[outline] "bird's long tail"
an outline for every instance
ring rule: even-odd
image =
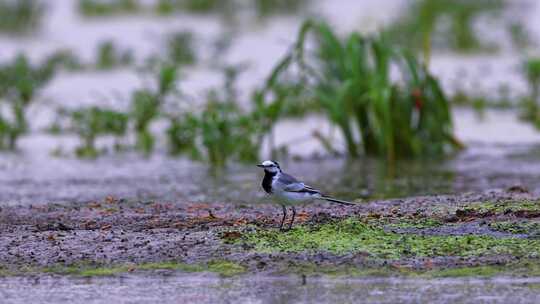
[[[340,200],[325,196],[321,196],[320,199],[335,203],[336,203],[344,205],[353,206],[357,204],[351,202]]]

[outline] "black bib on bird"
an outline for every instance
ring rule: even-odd
[[[265,171],[265,174],[263,179],[262,184],[261,184],[265,192],[266,192],[269,194],[273,193],[272,192],[272,183],[274,178],[277,173],[278,172],[271,172]]]

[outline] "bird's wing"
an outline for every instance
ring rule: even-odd
[[[305,192],[314,193],[312,194],[320,193],[319,191],[299,181],[295,178],[292,176],[285,173],[282,173],[279,178],[278,181],[284,185],[284,191],[291,192]]]
[[[278,181],[286,185],[296,183],[302,183],[299,181],[294,177],[286,173],[281,173],[279,176],[279,177]]]
[[[284,187],[284,191],[293,192],[299,192],[305,189],[306,189],[306,187],[304,183],[299,182],[297,183],[293,183],[289,184]]]

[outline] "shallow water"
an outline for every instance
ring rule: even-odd
[[[305,283],[299,276],[279,277],[258,276],[246,278],[223,279],[211,275],[197,274],[184,274],[162,275],[123,275],[118,277],[70,278],[39,277],[33,278],[8,278],[0,279],[0,294],[5,304],[26,303],[153,303],[159,298],[161,303],[325,303],[536,303],[540,284],[539,278],[447,279],[371,278],[359,279],[330,279],[323,277],[307,277]]]
[[[321,127],[321,118],[313,117],[298,121],[285,121],[276,128],[277,144],[289,143],[290,154],[305,159],[300,161],[284,161],[281,165],[288,172],[332,195],[345,199],[372,198],[392,198],[419,195],[448,194],[506,188],[519,185],[540,194],[540,148],[535,144],[540,142],[540,135],[529,126],[518,121],[514,112],[487,111],[483,121],[478,121],[473,111],[458,110],[456,135],[469,146],[466,150],[444,160],[422,160],[398,162],[395,168],[388,167],[384,160],[368,158],[351,161],[344,158],[317,157],[312,154],[325,154],[318,142],[311,136],[313,130],[336,134],[336,141],[340,142],[338,134],[327,126]],[[229,203],[254,203],[266,201],[259,185],[263,173],[252,164],[231,166],[220,172],[211,172],[206,165],[181,158],[169,158],[165,151],[159,151],[149,158],[145,158],[135,153],[123,153],[103,156],[95,160],[81,160],[71,157],[53,157],[50,152],[60,145],[66,151],[71,151],[78,142],[73,138],[36,134],[21,140],[20,154],[3,153],[0,165],[0,200],[4,204],[38,205],[53,202],[75,202],[100,200],[109,195],[123,198],[143,200],[155,200],[179,203],[214,201]]]

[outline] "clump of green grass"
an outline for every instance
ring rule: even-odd
[[[170,118],[169,126],[166,132],[168,142],[169,152],[172,155],[187,155],[193,159],[200,159],[201,157],[197,142],[199,135],[199,118],[195,115],[191,113],[185,113],[180,115],[176,115]]]
[[[15,149],[18,138],[27,132],[29,127],[26,115],[27,110],[31,103],[35,101],[35,97],[40,90],[44,87],[53,76],[60,62],[55,57],[51,57],[41,63],[33,65],[25,55],[21,54],[16,57],[13,61],[0,65],[0,104],[5,110],[0,115],[0,149]]]
[[[527,29],[523,23],[515,21],[508,23],[507,30],[510,36],[512,43],[516,49],[524,49],[530,46],[533,42],[530,37],[531,37],[531,33]]]
[[[190,65],[196,63],[196,57],[194,47],[194,38],[193,33],[186,31],[179,32],[170,34],[167,38],[167,56],[170,61],[178,65]]]
[[[170,116],[170,126],[167,132],[170,152],[175,154],[186,153],[194,158],[205,159],[214,167],[221,167],[226,165],[229,160],[252,162],[258,158],[259,144],[264,132],[256,117],[251,113],[243,111],[236,103],[236,92],[235,83],[238,71],[234,68],[225,68],[224,73],[224,83],[222,88],[210,90],[207,95],[207,100],[206,104],[200,113],[186,113]]]
[[[70,129],[80,137],[81,141],[80,145],[76,150],[76,156],[84,158],[93,158],[99,156],[99,151],[96,147],[95,142],[99,136],[108,135],[116,136],[117,140],[126,134],[128,119],[127,114],[112,110],[99,108],[94,106],[95,107],[84,108],[69,112],[71,123]]]
[[[498,86],[494,95],[489,96],[482,92],[468,93],[461,89],[457,89],[453,95],[450,101],[452,105],[471,107],[478,115],[478,117],[483,118],[485,113],[485,110],[489,108],[494,109],[512,109],[517,107],[511,95],[511,90],[509,86],[505,84]]]
[[[297,91],[293,91],[295,98],[309,100],[315,102],[333,124],[339,128],[344,138],[348,153],[352,158],[364,154],[383,156],[392,162],[397,158],[435,156],[440,156],[454,149],[463,147],[452,133],[452,121],[448,101],[437,80],[411,53],[398,50],[381,37],[364,37],[357,33],[352,33],[345,40],[338,37],[327,24],[308,21],[302,25],[297,40],[292,49],[276,66],[268,78],[265,88],[258,94],[257,105],[275,103],[277,115],[283,114],[287,92],[281,91],[284,83],[292,83],[298,88],[304,88]],[[393,80],[389,71],[394,67],[398,68],[400,81]],[[315,42],[314,49],[307,50],[306,46],[310,42]]]
[[[303,10],[307,8],[311,1],[309,0],[298,0],[294,1],[284,0],[253,0],[254,10],[257,14],[258,18],[266,18],[271,16],[278,15],[297,14]]]
[[[524,97],[521,102],[522,111],[521,112],[521,118],[527,121],[532,122],[534,126],[538,129],[540,129],[540,109],[539,105],[540,89],[540,58],[532,57],[525,60],[523,64],[522,72],[527,82],[529,90],[529,95]]]
[[[111,0],[107,1],[95,0],[79,0],[78,5],[78,9],[81,14],[88,17],[107,16],[122,14],[126,14],[138,12],[141,8],[140,4],[138,0]]]
[[[381,228],[371,226],[351,218],[315,227],[298,226],[286,233],[272,230],[258,230],[244,236],[244,242],[253,246],[255,251],[262,252],[315,252],[325,251],[341,255],[343,254],[363,252],[369,254],[372,258],[395,260],[405,258],[446,256],[473,257],[506,254],[521,258],[536,257],[540,254],[540,241],[527,239],[511,238],[496,238],[488,236],[473,235],[457,236],[432,236],[400,234],[385,231]]]
[[[217,12],[220,8],[224,8],[222,7],[231,5],[233,1],[224,0],[226,1],[204,0],[199,1],[195,0],[185,0],[183,1],[178,1],[182,7],[186,10],[190,12],[197,13],[204,13]]]
[[[64,69],[70,71],[75,71],[83,69],[84,65],[81,61],[81,59],[76,56],[72,51],[68,50],[62,50],[62,49],[53,53],[48,57],[47,62],[49,62],[49,65]]]
[[[460,52],[468,52],[493,49],[493,46],[487,46],[485,42],[481,41],[474,30],[473,24],[480,16],[495,15],[503,10],[505,3],[501,0],[480,0],[476,1],[458,0],[415,0],[409,6],[401,18],[388,28],[384,33],[399,44],[412,49],[422,49],[427,61],[430,55],[432,46],[439,48],[449,49]]]
[[[115,45],[113,41],[108,40],[102,42],[98,45],[97,52],[97,56],[95,65],[97,69],[104,70],[112,69],[117,67],[122,66],[130,65],[133,61],[133,53],[129,50],[121,50]]]
[[[258,157],[258,148],[255,136],[257,128],[254,122],[248,115],[244,114],[238,106],[233,102],[224,102],[219,99],[216,91],[209,95],[209,100],[205,108],[200,117],[200,126],[202,146],[204,147],[208,161],[216,167],[224,166],[229,159],[235,159],[241,161],[250,162],[255,161]]]
[[[150,132],[149,128],[152,122],[160,116],[161,108],[165,102],[165,99],[176,92],[176,81],[179,79],[176,65],[165,63],[167,64],[161,64],[155,78],[156,87],[151,89],[142,89],[134,92],[131,99],[130,114],[130,118],[133,122],[136,136],[136,141],[135,148],[147,155],[153,151],[155,143],[155,136]]]
[[[45,10],[45,6],[41,1],[35,0],[19,0],[15,1],[7,0],[2,0],[0,3],[0,31],[5,33],[16,34],[26,33],[37,28],[43,16]]]
[[[237,19],[238,15],[243,14],[246,16],[254,16],[258,22],[278,15],[292,15],[297,14],[305,10],[312,1],[310,0],[297,0],[293,1],[281,0],[258,0],[241,2],[233,0],[158,0],[155,6],[155,11],[160,14],[167,15],[177,12],[186,12],[194,14],[218,14],[226,20],[229,21]]]

